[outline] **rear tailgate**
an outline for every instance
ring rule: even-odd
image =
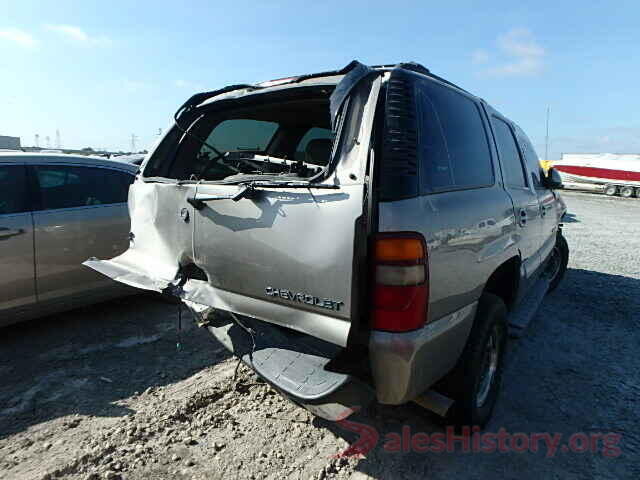
[[[206,273],[209,283],[190,298],[194,301],[279,324],[307,333],[337,344],[344,345],[349,331],[351,311],[351,286],[355,225],[363,210],[363,185],[344,185],[339,190],[311,189],[269,190],[268,188],[256,190],[253,196],[238,201],[228,200],[213,201],[194,213],[194,263]],[[201,185],[197,194],[226,195],[231,190],[237,190],[237,186]]]
[[[211,307],[252,317],[305,333],[340,346],[347,344],[353,313],[352,299],[353,261],[357,219],[363,215],[365,196],[365,176],[374,114],[381,81],[379,76],[371,75],[352,89],[341,132],[344,140],[335,152],[331,174],[320,183],[336,188],[294,188],[261,186],[239,199],[230,199],[242,186],[191,181],[171,182],[153,182],[144,178],[137,179],[130,190],[130,212],[132,220],[132,245],[126,253],[111,260],[90,259],[85,264],[119,281],[142,288],[159,291],[168,290],[181,297],[190,307],[207,312]],[[199,204],[193,198],[210,199]],[[345,92],[339,83],[336,92]]]

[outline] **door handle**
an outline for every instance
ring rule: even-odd
[[[520,209],[519,216],[519,224],[524,227],[526,224],[528,219],[528,215],[526,210],[524,209]]]
[[[20,228],[21,229],[12,229],[4,227],[0,227],[0,238],[7,238],[25,233],[25,230]]]

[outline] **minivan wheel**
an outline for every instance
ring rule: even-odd
[[[569,249],[567,241],[560,232],[557,236],[556,244],[550,258],[549,258],[545,273],[549,276],[550,282],[548,292],[551,292],[556,289],[559,284],[562,280],[566,272],[569,258]]]
[[[448,419],[458,426],[484,426],[490,417],[497,399],[504,367],[503,362],[507,338],[507,309],[502,299],[492,294],[484,293],[479,300],[474,324],[463,352],[454,370],[440,382],[440,391],[455,400]]]

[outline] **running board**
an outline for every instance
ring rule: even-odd
[[[437,392],[434,390],[428,390],[428,391],[414,399],[413,402],[428,410],[429,410],[443,418],[446,417],[450,409],[454,405],[454,400]]]
[[[510,312],[508,316],[509,332],[510,336],[517,338],[521,337],[529,324],[537,312],[549,288],[550,280],[547,276],[543,274],[539,278],[534,285],[527,296],[521,300],[515,309]]]

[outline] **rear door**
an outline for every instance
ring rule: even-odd
[[[82,262],[92,255],[112,257],[125,251],[128,245],[129,222],[126,201],[129,184],[133,181],[133,175],[122,170],[61,163],[47,163],[29,167],[37,190],[38,209],[34,213],[36,270],[39,302],[68,302],[74,304],[86,303],[110,296],[119,284],[83,266]]]
[[[516,132],[521,151],[524,156],[527,169],[532,186],[538,198],[540,208],[541,222],[541,248],[540,255],[542,263],[550,255],[556,242],[557,228],[558,225],[556,213],[554,210],[556,199],[554,192],[543,185],[542,180],[544,173],[537,154],[529,139],[523,131],[518,127],[516,127]]]
[[[26,166],[19,164],[0,164],[0,326],[19,320],[21,316],[27,313],[35,303],[36,299],[34,272],[33,237],[33,228],[26,177]]]
[[[533,281],[541,261],[540,255],[542,227],[542,220],[538,197],[531,185],[531,181],[528,177],[527,171],[516,142],[514,131],[510,124],[503,118],[494,113],[491,117],[491,121],[495,136],[502,172],[504,186],[511,198],[513,203],[516,222],[519,228],[521,251],[527,279]]]

